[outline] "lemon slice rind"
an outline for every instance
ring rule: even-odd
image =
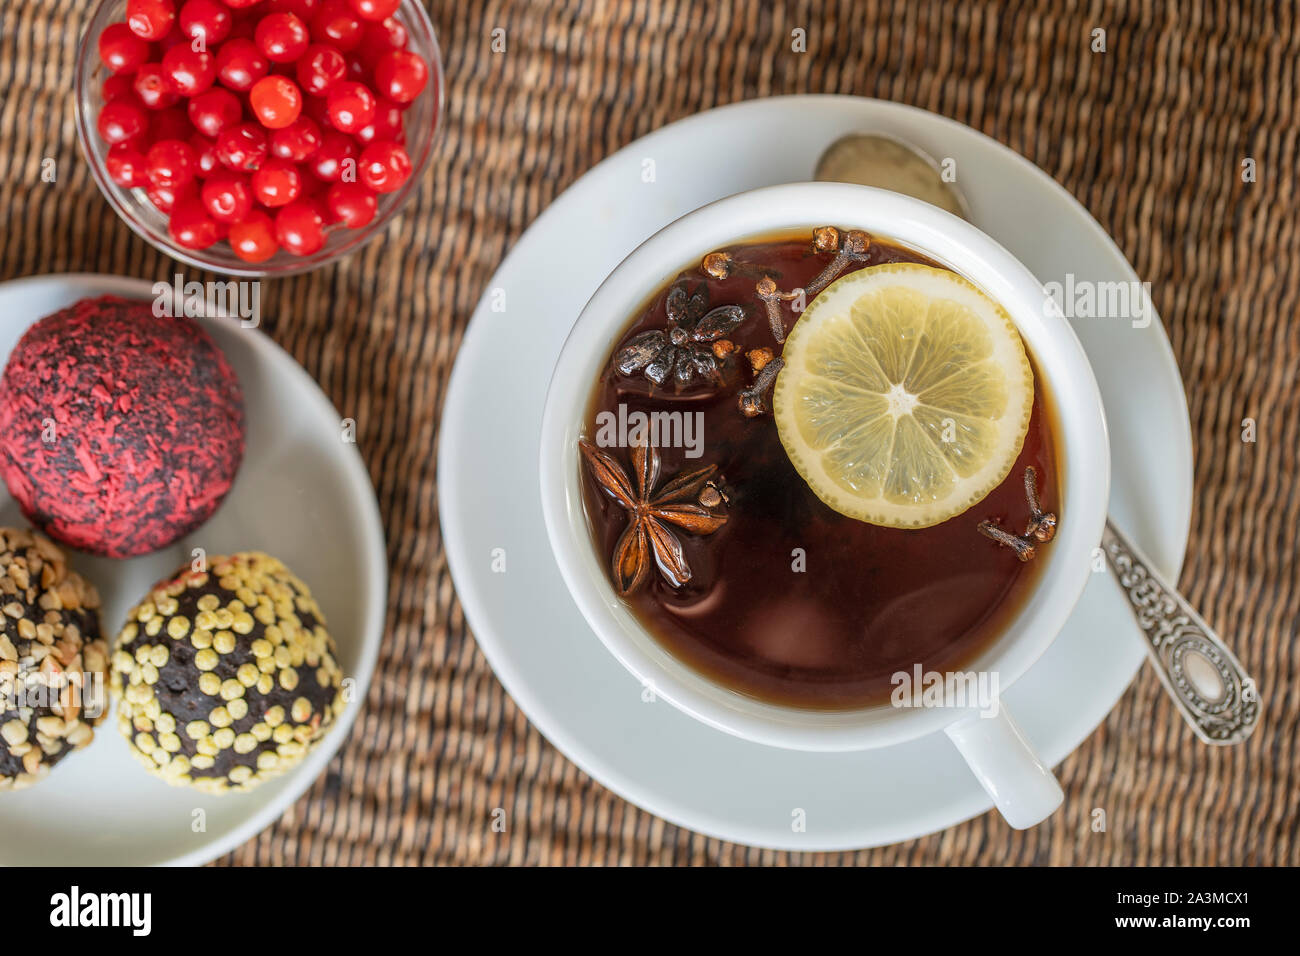
[[[825,504],[846,516],[887,527],[924,528],[946,521],[978,503],[1006,479],[1022,448],[1033,406],[1034,378],[1020,335],[1006,311],[966,279],[945,270],[914,263],[894,263],[861,269],[832,283],[810,303],[788,335],[772,401],[779,437],[796,470]]]

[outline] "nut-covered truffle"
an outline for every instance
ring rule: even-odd
[[[194,530],[212,515],[230,489],[245,450],[245,426],[242,394],[233,369],[206,331],[190,317],[157,315],[149,303],[108,296],[83,300],[35,323],[17,343],[5,367],[0,395],[0,475],[30,522],[61,543],[99,555],[125,557],[154,552]]]
[[[118,727],[147,768],[174,784],[188,784],[209,792],[248,789],[298,763],[344,709],[340,672],[323,617],[307,586],[278,560],[262,553],[247,552],[212,559],[209,571],[183,570],[159,585],[130,612],[112,653],[112,688],[118,699]]]
[[[105,679],[109,647],[101,635],[98,593],[79,575],[69,569],[63,552],[48,539],[28,530],[0,529],[0,791],[21,789],[41,780],[65,755],[92,742],[94,725],[101,721],[106,709]]]

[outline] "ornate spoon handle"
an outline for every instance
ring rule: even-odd
[[[1259,717],[1259,703],[1256,685],[1246,674],[1239,661],[1187,601],[1152,568],[1149,560],[1107,519],[1101,547],[1124,592],[1147,643],[1147,650],[1158,675],[1197,735],[1208,744],[1226,745],[1242,742],[1252,733]]]

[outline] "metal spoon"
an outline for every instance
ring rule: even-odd
[[[1159,677],[1193,731],[1206,743],[1224,745],[1242,742],[1250,736],[1260,718],[1257,688],[1233,653],[1176,588],[1155,571],[1150,561],[1116,526],[1108,516],[1100,548],[1123,591],[1146,642],[1147,652]],[[818,161],[814,177],[820,181],[840,181],[880,187],[922,199],[970,221],[969,208],[960,190],[943,178],[941,165],[923,151],[888,135],[852,134],[832,143]]]
[[[887,189],[923,200],[969,221],[971,217],[964,195],[945,179],[943,168],[935,159],[917,147],[892,137],[875,134],[851,134],[836,141],[822,153],[815,169],[815,180],[846,182]]]

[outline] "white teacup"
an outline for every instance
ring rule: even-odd
[[[716,201],[673,222],[640,245],[607,278],[579,316],[559,357],[548,392],[540,441],[540,483],[545,520],[555,557],[573,598],[596,635],[623,665],[659,696],[708,725],[761,744],[806,751],[849,751],[883,747],[945,729],[1011,826],[1022,828],[1039,823],[1059,806],[1063,794],[1003,705],[985,710],[881,706],[834,712],[798,709],[757,700],[720,685],[677,659],[648,633],[609,583],[606,557],[595,551],[584,510],[578,443],[592,390],[630,321],[651,295],[710,251],[773,233],[828,224],[861,229],[918,251],[968,278],[1004,307],[1015,322],[1055,400],[1060,497],[1058,532],[1036,559],[1046,564],[1033,591],[1002,633],[966,670],[996,674],[1002,690],[1021,677],[1056,638],[1084,589],[1105,519],[1109,486],[1109,452],[1101,395],[1077,337],[1036,278],[1000,245],[968,223],[919,200],[873,188],[835,183],[802,183],[759,189]]]

